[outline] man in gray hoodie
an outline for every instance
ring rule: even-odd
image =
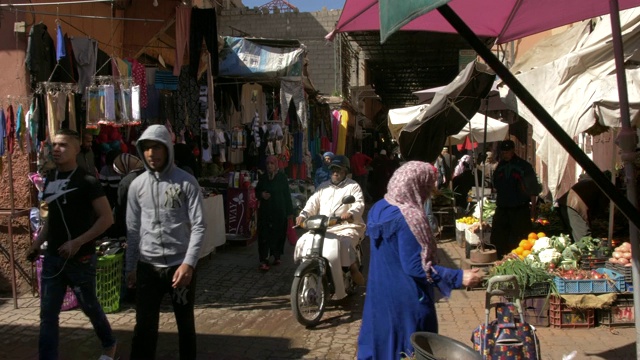
[[[136,146],[147,170],[133,181],[129,189],[126,214],[127,238],[126,268],[128,285],[137,287],[136,310],[136,322],[132,342],[131,359],[154,359],[158,337],[159,311],[163,295],[168,292],[171,296],[179,334],[180,359],[196,359],[196,339],[194,315],[194,300],[196,281],[196,267],[205,231],[205,222],[203,217],[202,196],[199,185],[194,177],[174,165],[173,144],[168,130],[163,125],[151,125],[140,137]]]

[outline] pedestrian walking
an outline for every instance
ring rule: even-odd
[[[160,304],[165,294],[170,294],[177,325],[179,340],[179,356],[181,360],[196,359],[196,336],[194,314],[194,305],[196,282],[196,268],[205,230],[201,190],[195,178],[175,165],[173,147],[169,131],[163,125],[151,125],[141,136],[136,145],[139,154],[143,154],[143,162],[147,171],[134,179],[129,189],[126,215],[127,231],[127,244],[126,263],[128,285],[136,288],[136,323],[132,340],[131,359],[154,359],[157,346]]]
[[[369,171],[368,169],[372,163],[372,159],[367,155],[359,151],[358,151],[352,155],[350,161],[352,169],[352,177],[360,186],[364,195],[366,202],[371,202],[372,198],[368,190],[367,180],[369,175]]]
[[[386,196],[374,205],[368,213],[367,230],[370,240],[370,257],[369,274],[361,328],[358,340],[358,359],[400,359],[403,353],[411,355],[414,351],[410,339],[411,334],[418,331],[439,332],[434,300],[436,287],[447,298],[453,289],[478,284],[483,280],[478,268],[471,270],[450,269],[437,264],[437,244],[423,207],[437,185],[437,170],[430,164],[417,161],[409,161],[396,170],[390,181]]]
[[[103,348],[101,360],[110,360],[115,356],[116,342],[110,324],[96,296],[96,260],[94,240],[113,224],[113,218],[108,200],[97,178],[77,165],[77,158],[80,151],[80,138],[77,132],[67,129],[59,129],[52,140],[55,169],[47,173],[44,191],[44,200],[49,213],[43,220],[44,226],[33,245],[29,257],[34,261],[42,244],[46,242],[41,277],[39,359],[58,359],[59,331],[59,316],[67,287],[73,289],[79,304],[84,313],[91,321]]]
[[[266,160],[266,172],[260,176],[256,189],[260,203],[258,217],[258,246],[260,266],[260,270],[265,271],[269,270],[269,259],[272,255],[274,259],[273,265],[280,265],[282,253],[283,255],[287,228],[289,218],[293,219],[293,209],[291,196],[286,175],[279,170],[278,159],[274,156],[269,156]]]

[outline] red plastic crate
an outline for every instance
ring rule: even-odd
[[[608,309],[598,309],[598,324],[612,327],[619,326],[635,326],[635,320],[633,294],[620,294],[613,305]]]
[[[549,299],[550,304],[549,317],[551,327],[556,328],[591,328],[595,327],[595,309],[578,309],[567,306],[564,300],[560,297],[554,296],[550,296]]]

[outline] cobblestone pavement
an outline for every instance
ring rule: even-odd
[[[198,267],[198,290],[196,302],[196,322],[198,334],[198,358],[231,360],[250,359],[354,359],[364,300],[364,287],[358,294],[338,302],[331,301],[320,325],[313,329],[307,329],[297,323],[290,309],[289,293],[295,267],[292,260],[292,247],[287,245],[283,264],[265,273],[258,272],[257,243],[244,247],[226,245],[217,249],[216,253],[202,260]],[[635,328],[617,328],[612,331],[604,326],[592,329],[563,329],[537,328],[544,359],[562,359],[562,355],[578,349],[578,359],[635,359]],[[14,310],[11,299],[0,299],[0,359],[37,359],[37,344],[39,320],[39,300],[27,294],[19,299],[19,309]],[[472,330],[484,320],[484,291],[457,290],[449,300],[440,300],[437,306],[441,334],[468,344]],[[71,310],[60,314],[61,331],[60,338],[61,359],[96,359],[99,355],[99,343],[87,318],[78,310]],[[162,308],[158,349],[158,359],[177,359],[177,330],[168,301]],[[119,312],[107,315],[119,341],[119,353],[122,359],[127,359],[136,313],[130,306],[124,306]],[[451,240],[442,240],[440,258],[443,265],[457,266],[464,251]],[[368,254],[368,243],[363,250]]]

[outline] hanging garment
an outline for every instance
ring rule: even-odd
[[[51,91],[46,93],[47,111],[48,137],[51,141],[55,135],[56,131],[61,128],[61,124],[64,119],[65,114],[66,98],[66,94],[59,92],[55,92]]]
[[[335,154],[337,154],[337,147],[339,135],[339,130],[341,122],[341,114],[338,110],[334,110],[332,113],[332,128],[331,132],[332,136],[331,145],[331,151]]]
[[[6,129],[7,129],[6,125],[6,121],[4,109],[0,108],[0,156],[3,156],[5,152],[5,147]]]
[[[346,141],[348,129],[349,113],[345,110],[340,110],[341,117],[340,118],[339,130],[338,137],[338,141],[336,149],[336,155],[345,155],[346,147]]]
[[[29,35],[25,63],[31,75],[31,81],[34,85],[38,82],[47,81],[52,72],[55,65],[55,47],[54,42],[48,32],[46,24],[39,23],[32,26]]]
[[[98,45],[97,47],[97,41],[89,38],[76,37],[71,39],[74,54],[79,75],[78,86],[78,92],[84,94],[87,88],[91,83],[96,70]]]
[[[68,124],[69,129],[76,131],[78,131],[76,116],[75,97],[74,93],[69,92],[71,93],[67,93],[68,110],[68,114],[67,118]]]
[[[105,52],[98,48],[97,55],[96,67],[95,76],[111,76],[114,74],[113,67],[113,62],[111,57]],[[119,74],[116,71],[115,74]]]
[[[17,140],[18,148],[22,151],[24,145],[23,141],[24,135],[23,137],[24,127],[23,108],[22,104],[18,104],[16,115],[16,135],[15,135]]]
[[[39,143],[45,141],[47,138],[47,115],[46,113],[47,109],[46,105],[45,94],[41,93],[36,93],[34,96],[36,103],[35,120],[38,124],[37,129],[37,142]]]
[[[296,111],[297,116],[303,128],[307,128],[307,108],[304,93],[303,85],[301,80],[297,81],[281,80],[280,89],[281,109],[285,109],[289,109],[289,104],[293,101]],[[287,113],[283,110],[281,114],[285,115]]]
[[[219,71],[218,60],[218,44],[217,21],[217,16],[215,8],[209,9],[203,9],[193,8],[191,14],[190,34],[189,45],[189,74],[195,79],[197,75],[200,59],[203,37],[208,51],[212,54],[211,58],[217,61],[212,61],[211,67],[213,74],[217,76]]]
[[[187,5],[179,5],[176,7],[175,24],[175,30],[176,34],[175,37],[176,41],[175,50],[175,62],[173,70],[173,75],[178,76],[180,75],[180,71],[184,62],[184,54],[186,50],[189,55],[189,42],[191,22],[192,7]],[[201,44],[202,39],[200,41]]]
[[[134,59],[128,59],[132,65],[132,77],[135,83],[135,84],[139,86],[139,107],[146,108],[148,104],[147,84],[146,79],[147,79],[146,74],[145,66],[141,64],[141,63]]]
[[[39,129],[38,130],[39,125],[38,120],[38,111],[39,111],[36,99],[34,98],[30,106],[29,117],[28,119],[29,135],[31,146],[31,151],[37,152],[39,143],[37,138]]]
[[[241,95],[242,123],[245,124],[250,124],[255,116],[256,112],[260,112],[263,107],[263,96],[262,85],[255,83],[247,83],[242,85]]]
[[[32,147],[31,134],[30,130],[32,114],[32,108],[29,108],[25,114],[24,120],[24,124],[25,128],[23,132],[24,132],[25,144],[25,148],[27,153],[30,153],[34,148]]]
[[[57,39],[56,47],[56,61],[60,61],[60,59],[66,56],[66,51],[64,37],[61,27],[62,26],[58,23],[56,27],[56,41]]]
[[[179,79],[179,84],[176,98],[178,111],[176,113],[176,131],[178,132],[184,129],[192,137],[198,137],[200,133],[199,98],[199,87],[195,78],[189,76],[188,68],[187,66],[183,66]]]
[[[6,119],[7,141],[7,147],[9,154],[13,154],[14,149],[15,135],[15,130],[16,126],[15,121],[15,116],[13,106],[9,105],[7,109]]]

